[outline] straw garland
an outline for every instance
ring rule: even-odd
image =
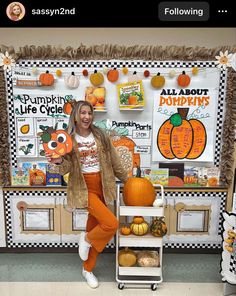
[[[5,186],[10,185],[10,151],[8,139],[9,138],[8,127],[8,118],[6,94],[5,81],[4,73],[2,69],[0,69],[0,128],[0,180],[0,186]]]

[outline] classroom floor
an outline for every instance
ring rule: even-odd
[[[77,253],[15,253],[11,254],[7,253],[0,253],[0,296],[35,296],[39,295],[48,296],[55,295],[59,296],[90,295],[94,294],[99,295],[108,295],[112,292],[112,296],[121,295],[133,295],[137,296],[142,295],[179,296],[192,296],[206,294],[203,296],[214,296],[223,295],[223,285],[221,281],[220,268],[221,254],[186,254],[166,253],[163,257],[163,277],[164,281],[158,287],[157,291],[152,291],[148,286],[126,285],[124,290],[119,290],[115,278],[115,254],[111,253],[104,253],[100,255],[94,272],[98,278],[100,283],[99,288],[94,290],[88,287],[81,275],[81,261]]]

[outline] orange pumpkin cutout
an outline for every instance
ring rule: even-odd
[[[179,75],[177,79],[178,85],[181,87],[185,87],[189,86],[191,80],[189,75],[186,74],[184,70],[182,73],[182,74]]]
[[[140,166],[140,154],[134,152],[134,150],[136,145],[134,141],[129,138],[125,136],[118,136],[116,135],[111,138],[112,140],[113,145],[116,149],[121,159],[121,161],[123,166],[127,171],[128,172],[128,176],[133,176],[133,168],[139,166]]]
[[[171,117],[162,124],[158,132],[157,139],[157,145],[160,152],[164,157],[168,159],[172,159],[176,158],[181,159],[187,158],[188,159],[195,159],[201,156],[205,149],[207,138],[206,131],[204,125],[200,121],[196,119],[192,119],[188,120],[186,119],[188,112],[189,108],[178,108],[178,113],[173,114]]]
[[[43,133],[38,133],[41,137],[43,144],[43,146],[45,153],[51,154],[52,159],[53,158],[58,158],[66,154],[71,152],[72,150],[73,145],[71,136],[64,130],[57,130],[52,127],[46,127],[48,128],[44,129]],[[40,128],[43,129],[43,127]]]
[[[72,111],[73,107],[71,102],[69,101],[65,103],[63,107],[63,112],[68,115],[70,115]]]
[[[109,70],[107,74],[107,77],[108,81],[112,82],[116,82],[119,78],[119,71],[115,68],[110,70]]]
[[[54,83],[54,77],[53,75],[48,72],[50,71],[46,71],[46,73],[41,73],[39,77],[39,81],[40,81],[42,86],[52,86]]]

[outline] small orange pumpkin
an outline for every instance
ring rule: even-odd
[[[46,71],[46,73],[41,73],[39,77],[39,81],[40,81],[42,86],[52,86],[54,83],[54,77],[53,75],[48,72],[50,71]]]
[[[129,226],[123,226],[122,228],[121,226],[120,233],[124,235],[128,235],[131,234],[131,230]]]
[[[73,107],[70,101],[69,101],[65,103],[63,107],[63,112],[68,115],[70,115],[72,111]]]
[[[96,69],[93,74],[90,75],[90,81],[94,86],[98,86],[102,84],[104,81],[104,77],[102,73],[98,72],[97,71]]]
[[[115,68],[113,69],[112,69],[107,72],[107,77],[108,81],[112,82],[116,82],[119,78],[119,71]]]
[[[144,220],[143,216],[136,216],[133,218],[133,222],[136,224],[139,224],[143,222]]]
[[[185,87],[189,86],[191,80],[189,75],[186,74],[184,70],[182,73],[182,74],[179,75],[177,79],[178,85],[181,87]]]
[[[123,190],[123,198],[125,205],[130,206],[152,206],[156,196],[154,187],[152,183],[147,179],[145,178],[141,178],[141,172],[140,167],[137,167],[137,173],[136,177],[130,177],[125,184]]]

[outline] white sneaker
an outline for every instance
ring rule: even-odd
[[[88,285],[92,288],[97,288],[98,286],[98,281],[95,275],[91,272],[86,271],[83,267],[82,274],[83,276],[86,280]]]
[[[89,250],[91,246],[85,239],[86,234],[85,232],[81,232],[79,240],[79,246],[78,250],[80,257],[83,261],[86,261],[88,258]]]

